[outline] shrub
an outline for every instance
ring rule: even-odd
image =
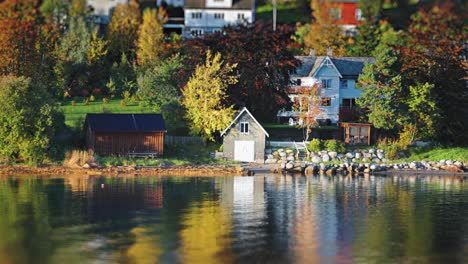
[[[126,107],[127,105],[126,101],[123,99],[120,101],[120,104],[122,107]]]
[[[58,131],[63,125],[64,117],[59,111],[57,105],[53,100],[45,87],[24,77],[5,76],[0,78],[0,121],[0,157],[12,161],[16,159],[22,159],[32,164],[41,164],[51,154],[50,149],[56,137]]]
[[[122,94],[122,95],[124,99],[125,100],[129,100],[131,97],[131,93],[128,91],[124,91]]]
[[[308,146],[308,150],[311,152],[319,152],[321,149],[321,141],[318,139],[313,139],[309,142]]]
[[[71,103],[72,106],[76,106],[76,104],[75,100],[72,100]]]
[[[90,151],[80,150],[72,150],[74,151],[70,151],[66,152],[64,162],[64,166],[69,167],[81,167],[86,163],[91,163],[95,161],[95,159],[94,152]]]
[[[109,100],[108,98],[104,97],[103,99],[102,97],[102,102],[105,104],[107,104]]]
[[[89,105],[89,99],[85,98],[83,102],[84,105]]]
[[[329,151],[333,151],[341,153],[345,152],[345,148],[344,144],[340,141],[334,140],[328,140],[324,142],[325,149],[327,149]]]
[[[89,98],[90,103],[91,102],[94,102],[95,100],[94,94],[93,96],[92,94]]]

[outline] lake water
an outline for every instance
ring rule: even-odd
[[[468,263],[468,182],[455,177],[406,176],[376,177],[281,176],[269,175],[249,177],[119,177],[108,178],[95,176],[56,178],[26,177],[0,177],[0,263],[224,263]]]

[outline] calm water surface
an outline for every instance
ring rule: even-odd
[[[468,183],[454,177],[425,177],[419,176],[365,177],[278,176],[272,175],[249,177],[171,177],[69,177],[65,178],[9,177],[0,178],[0,263],[272,263],[468,263]]]

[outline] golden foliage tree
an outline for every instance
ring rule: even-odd
[[[124,52],[131,61],[135,58],[136,39],[138,38],[138,30],[140,23],[141,16],[140,15],[140,10],[138,4],[135,0],[131,0],[129,4],[118,4],[115,8],[110,22],[108,28],[108,39],[110,44],[109,51],[112,61],[120,61],[120,57]]]
[[[155,62],[157,62],[164,50],[164,36],[162,24],[158,17],[157,9],[146,9],[143,14],[143,21],[139,33],[137,45],[137,59],[140,66],[150,65],[154,65]]]
[[[309,134],[312,132],[312,128],[318,126],[317,117],[322,113],[321,104],[321,95],[320,88],[316,85],[312,87],[297,87],[298,100],[294,102],[295,111],[299,113],[299,119],[298,126],[303,129],[304,141],[308,141]]]
[[[338,57],[346,55],[346,49],[347,39],[342,32],[342,30],[339,25],[338,26],[335,12],[342,6],[338,3],[336,3],[318,0],[312,0],[311,3],[312,14],[315,20],[313,22],[310,26],[309,30],[304,37],[304,44],[307,49],[314,49],[317,56],[318,55],[327,55],[327,49],[330,48],[333,50],[333,55]]]
[[[189,126],[192,134],[199,135],[205,139],[214,141],[214,133],[218,132],[225,128],[232,119],[234,113],[233,106],[223,106],[227,98],[226,91],[229,85],[232,85],[238,82],[237,77],[232,74],[237,65],[225,63],[221,58],[220,53],[216,53],[213,57],[211,51],[208,50],[205,63],[197,66],[194,73],[182,91],[183,98],[182,105],[187,109],[186,118],[191,122]]]

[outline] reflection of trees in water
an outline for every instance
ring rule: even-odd
[[[52,232],[49,219],[48,203],[48,199],[46,191],[47,182],[40,179],[26,179],[22,180],[14,179],[0,179],[0,259],[2,263],[46,263],[55,245],[49,238]]]

